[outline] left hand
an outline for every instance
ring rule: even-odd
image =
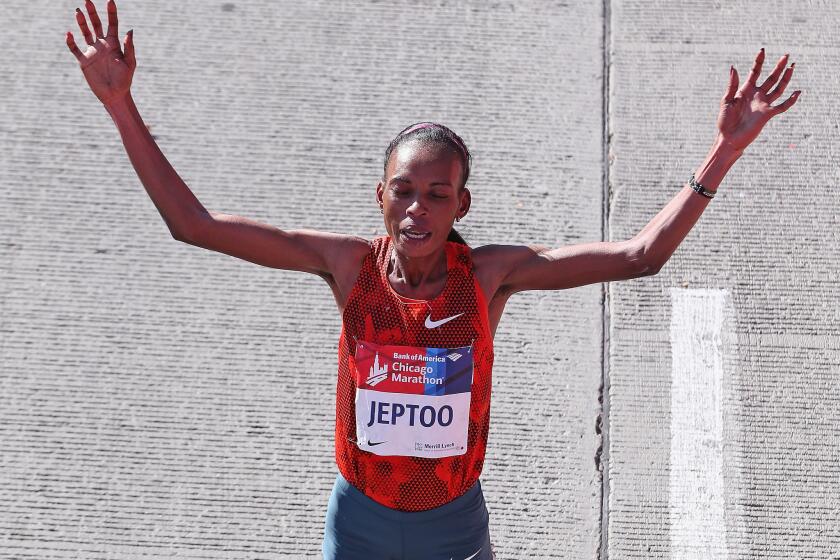
[[[739,81],[737,70],[731,68],[729,87],[721,102],[721,108],[717,123],[720,138],[737,150],[742,151],[756,138],[766,123],[773,117],[786,111],[797,101],[801,90],[796,90],[787,100],[776,106],[769,105],[782,95],[791,78],[794,67],[787,68],[781,80],[772,92],[768,90],[776,84],[787,62],[788,54],[782,56],[769,76],[759,87],[756,83],[765,57],[763,48],[758,54],[747,80],[736,93]]]

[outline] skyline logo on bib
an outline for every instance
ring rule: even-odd
[[[365,382],[367,384],[372,387],[376,386],[379,383],[387,379],[388,371],[388,365],[384,364],[381,368],[379,365],[379,355],[377,351],[375,355],[374,363],[369,370],[369,375]]]

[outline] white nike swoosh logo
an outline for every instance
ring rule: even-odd
[[[426,316],[425,323],[425,328],[432,329],[442,325],[449,321],[450,321],[464,314],[463,312],[459,314],[436,321],[431,321],[431,311],[427,317]]]
[[[475,553],[464,559],[465,560],[470,560],[476,556],[481,550],[481,548],[479,548]],[[453,560],[451,557],[450,560]]]

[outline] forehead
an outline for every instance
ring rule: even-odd
[[[448,146],[434,142],[426,142],[410,141],[400,145],[391,154],[388,164],[388,175],[434,175],[446,177],[456,182],[461,172],[461,162],[459,156]]]

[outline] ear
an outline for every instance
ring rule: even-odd
[[[376,199],[378,204],[381,205],[383,204],[383,188],[384,186],[382,181],[379,181],[376,188]]]
[[[471,204],[471,194],[468,188],[464,186],[460,195],[458,215],[462,217],[465,216],[469,209]]]

